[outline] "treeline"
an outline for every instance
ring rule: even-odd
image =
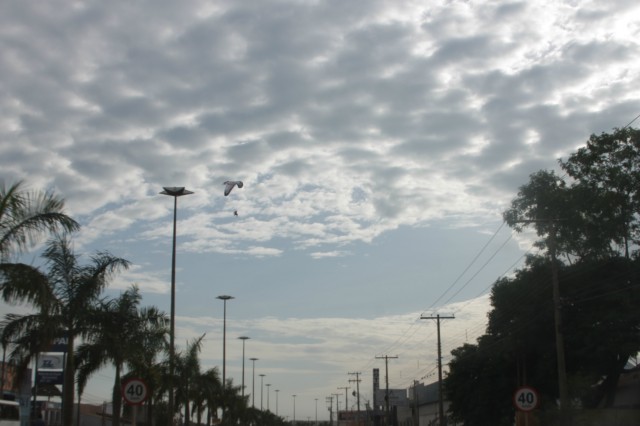
[[[114,366],[115,372],[112,395],[113,407],[112,425],[119,426],[122,422],[121,415],[122,403],[121,384],[127,377],[140,377],[149,387],[148,408],[154,425],[172,425],[175,417],[181,412],[186,426],[193,420],[198,424],[237,424],[283,425],[284,420],[270,412],[257,410],[249,406],[247,397],[241,397],[241,389],[229,378],[223,387],[217,367],[201,371],[199,357],[202,338],[189,343],[186,349],[175,354],[174,375],[169,367],[169,320],[166,314],[155,307],[142,307],[139,289],[134,285],[115,298],[105,297],[104,291],[115,275],[129,267],[130,262],[105,251],[94,252],[86,263],[73,250],[72,237],[80,224],[64,213],[64,200],[52,192],[28,190],[22,181],[8,186],[3,183],[0,189],[0,295],[5,303],[31,306],[33,313],[22,315],[8,313],[0,323],[0,340],[4,352],[20,376],[25,374],[30,363],[39,353],[48,351],[55,339],[66,337],[64,381],[62,392],[62,424],[72,425],[75,393],[79,402],[90,377],[105,366]],[[43,268],[18,262],[18,258],[42,239],[49,238],[42,253]],[[167,398],[170,388],[175,394],[175,412],[170,414]],[[222,410],[225,414],[221,423],[216,418]]]
[[[515,413],[512,397],[519,386],[528,385],[538,390],[541,401],[539,410],[558,413],[563,399],[568,410],[612,407],[619,378],[632,358],[640,351],[640,259],[638,248],[640,237],[640,131],[630,128],[615,130],[609,134],[594,135],[565,161],[559,160],[563,175],[545,170],[532,174],[528,183],[522,186],[503,216],[507,224],[517,231],[533,228],[538,238],[534,245],[542,249],[541,254],[528,256],[525,266],[511,277],[498,280],[493,287],[487,331],[475,344],[467,344],[452,351],[453,357],[445,384],[446,398],[451,402],[449,416],[465,425],[513,425]],[[558,335],[561,339],[565,369],[558,369]],[[566,374],[566,395],[561,395],[562,373]]]

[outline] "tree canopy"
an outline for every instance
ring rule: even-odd
[[[515,412],[511,399],[518,386],[531,385],[540,391],[543,410],[556,410],[559,397],[552,289],[552,270],[557,271],[569,397],[571,406],[589,408],[611,405],[619,378],[629,359],[640,351],[640,318],[637,313],[640,297],[640,259],[638,252],[640,205],[640,132],[627,128],[590,138],[586,145],[559,163],[565,174],[544,170],[533,173],[504,213],[504,220],[517,232],[533,226],[539,239],[534,244],[542,250],[540,255],[528,257],[526,264],[512,276],[499,279],[493,286],[487,331],[475,344],[467,344],[454,350],[445,388],[452,416],[467,425],[512,424]]]

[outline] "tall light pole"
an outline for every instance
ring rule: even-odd
[[[233,299],[233,297],[228,295],[221,295],[216,298],[223,301],[223,360],[223,368],[222,387],[223,393],[226,387],[226,304],[227,300]],[[224,412],[224,407],[223,410]]]
[[[255,408],[255,361],[259,360],[257,359],[259,358],[250,358],[250,359],[253,363],[253,370],[252,389],[252,407]]]
[[[163,187],[163,190],[160,194],[174,197],[173,228],[172,251],[171,280],[170,324],[170,337],[169,360],[170,377],[169,398],[169,414],[167,421],[170,425],[173,421],[175,400],[174,395],[174,381],[175,359],[175,286],[176,264],[176,241],[177,219],[177,198],[186,195],[193,194],[193,192],[185,189],[184,187]]]
[[[277,417],[278,415],[278,394],[280,390],[278,389],[275,390],[276,396],[276,409],[275,413]]]
[[[293,426],[297,425],[296,424],[296,396],[298,396],[294,394],[293,396],[292,394],[293,400]]]
[[[265,376],[265,374],[259,374],[259,375],[261,378],[261,391],[260,406],[260,410],[263,411],[263,388],[264,388],[263,384],[263,380]]]
[[[267,387],[267,411],[270,411],[270,388],[271,384],[268,383],[264,385]]]
[[[315,425],[317,426],[318,423],[317,412],[318,398],[315,398]]]
[[[250,338],[246,336],[241,336],[237,338],[242,340],[243,347],[242,352],[242,396],[244,400],[245,392],[245,342]]]

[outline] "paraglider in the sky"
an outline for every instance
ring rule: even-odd
[[[234,216],[238,216],[238,214],[237,210],[234,210]]]
[[[228,196],[235,185],[239,188],[243,188],[243,182],[241,181],[225,181],[224,183],[225,187],[224,194],[226,196]]]

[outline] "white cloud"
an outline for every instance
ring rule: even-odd
[[[171,252],[173,199],[158,195],[163,186],[185,186],[195,193],[177,201],[178,300],[188,305],[194,317],[210,315],[203,301],[216,291],[228,291],[245,302],[246,331],[268,333],[250,313],[275,311],[266,324],[282,330],[280,352],[301,357],[322,353],[317,365],[299,369],[306,372],[335,364],[327,349],[336,341],[351,355],[338,358],[352,368],[365,368],[351,359],[370,359],[381,348],[373,344],[353,351],[348,332],[362,325],[362,335],[378,342],[367,330],[372,312],[382,319],[372,327],[386,333],[397,333],[387,314],[413,312],[428,300],[436,300],[478,245],[478,233],[497,227],[502,210],[533,171],[557,168],[557,157],[569,155],[592,134],[627,125],[639,112],[640,5],[630,0],[506,2],[491,0],[449,1],[283,1],[241,2],[229,0],[204,1],[74,2],[55,0],[41,4],[13,1],[0,4],[0,110],[0,166],[5,182],[23,179],[35,188],[54,189],[65,198],[69,212],[83,224],[76,246],[84,252],[106,249],[131,260],[135,267],[118,279],[115,289],[137,281],[148,299],[165,305]],[[455,298],[487,285],[530,246],[529,234],[500,249],[492,270]],[[243,179],[245,187],[224,198],[221,183],[229,179]],[[305,312],[352,319],[362,312],[367,321],[312,320]],[[322,337],[298,347],[294,341],[312,332]],[[419,374],[415,366],[402,366],[405,376]]]

